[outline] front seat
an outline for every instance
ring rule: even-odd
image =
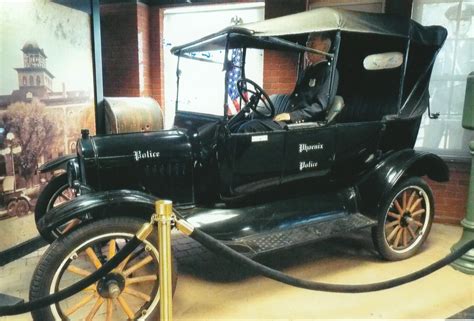
[[[281,113],[288,112],[289,108],[289,106],[290,100],[289,102],[290,95],[286,94],[274,94],[269,96],[270,99],[273,103],[275,110],[275,115],[277,115]]]
[[[326,125],[328,125],[332,123],[336,120],[338,114],[342,111],[345,106],[344,99],[340,96],[335,96],[334,100],[332,104],[329,108],[327,112],[326,119]]]
[[[332,123],[336,120],[338,114],[341,112],[345,105],[344,100],[341,96],[335,96],[332,105],[328,108],[324,124],[328,125]],[[290,95],[282,94],[275,94],[270,96],[275,108],[275,115],[285,112],[288,112],[288,108]]]

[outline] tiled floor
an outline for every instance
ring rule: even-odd
[[[316,292],[290,287],[245,271],[243,267],[232,265],[222,259],[217,258],[186,238],[179,236],[174,239],[174,251],[180,267],[178,285],[174,298],[174,320],[304,320],[336,318],[356,318],[419,319],[423,318],[444,319],[474,305],[474,277],[459,272],[447,267],[425,278],[397,288],[367,294],[343,294]],[[332,283],[370,283],[401,276],[419,269],[448,254],[451,246],[459,239],[462,229],[458,227],[435,224],[429,238],[421,252],[413,258],[400,262],[384,262],[377,258],[367,230],[337,240],[327,241],[260,258],[261,262],[298,277]],[[30,279],[42,249],[30,255],[0,268],[0,291],[27,299]],[[0,319],[9,321],[31,320],[30,314]]]

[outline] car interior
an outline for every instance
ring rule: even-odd
[[[403,68],[403,64],[396,68],[376,70],[368,70],[364,68],[363,62],[366,57],[372,54],[387,52],[398,52],[405,53],[406,49],[406,40],[394,37],[393,39],[374,35],[356,34],[343,34],[340,47],[337,67],[339,74],[339,86],[337,94],[343,97],[346,105],[336,120],[341,123],[357,122],[380,121],[385,115],[397,114],[399,101],[400,89],[400,83],[402,78]],[[373,48],[379,48],[375,52]]]

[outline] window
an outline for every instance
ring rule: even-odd
[[[27,78],[28,77],[24,76],[22,78],[22,83],[25,87],[27,84]]]
[[[241,3],[237,4],[214,5],[166,9],[164,13],[164,32],[163,36],[164,58],[164,71],[165,112],[165,128],[172,126],[174,117],[176,94],[176,75],[177,57],[171,54],[170,50],[173,46],[180,45],[199,38],[229,26],[235,21],[241,19],[244,24],[264,19],[264,3]],[[222,65],[196,61],[182,58],[180,62],[181,75],[179,92],[180,110],[191,110],[206,113],[223,115],[224,92],[225,76],[222,70]],[[263,54],[255,54],[247,57],[246,76],[259,84],[263,83]],[[215,55],[219,61],[223,61],[223,54],[216,51],[212,53],[208,52],[200,53],[206,56]],[[185,25],[186,32],[182,32]]]
[[[31,74],[29,77],[29,84],[30,86],[34,86],[34,78]]]
[[[416,145],[417,148],[432,151],[443,156],[452,158],[465,157],[469,156],[468,142],[474,138],[473,132],[463,129],[461,123],[465,96],[467,75],[474,70],[474,0],[462,0],[458,1],[448,0],[414,0],[413,19],[424,25],[443,25],[448,31],[448,37],[444,46],[438,56],[433,71],[430,86],[430,97],[431,111],[440,113],[439,119],[435,120],[430,119],[425,115],[422,122]]]
[[[41,86],[41,79],[39,75],[36,77],[36,84],[37,86]]]

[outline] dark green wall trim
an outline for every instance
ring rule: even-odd
[[[100,24],[100,5],[99,0],[90,0],[91,12],[92,12],[91,19],[91,33],[93,62],[94,84],[95,110],[96,132],[98,134],[105,134],[105,121],[104,98],[103,84],[102,65],[101,31]]]

